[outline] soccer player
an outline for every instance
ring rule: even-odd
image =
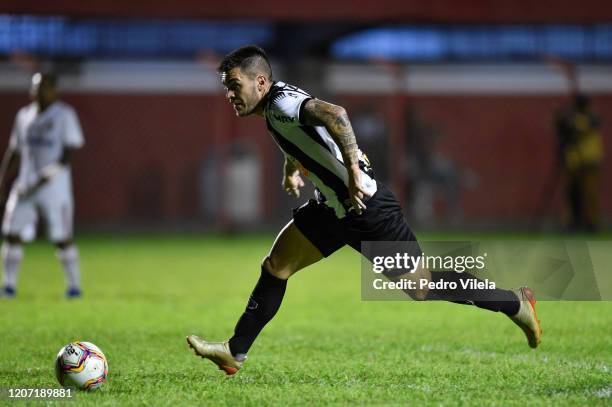
[[[240,118],[255,114],[263,118],[271,135],[285,155],[283,187],[289,194],[299,197],[299,188],[303,185],[302,174],[316,185],[316,197],[294,211],[293,218],[281,231],[261,266],[261,275],[235,328],[234,334],[227,342],[208,342],[194,335],[187,336],[187,342],[199,356],[209,359],[228,374],[234,374],[241,368],[249,350],[259,333],[278,311],[285,293],[287,281],[294,273],[330,255],[346,244],[360,252],[362,241],[398,241],[417,242],[403,215],[399,204],[391,192],[376,179],[366,157],[359,149],[346,111],[342,107],[314,98],[299,88],[273,79],[272,70],[265,52],[257,46],[248,46],[237,49],[223,58],[218,68],[227,98]],[[540,342],[541,330],[535,311],[535,300],[532,293],[526,286],[517,290],[439,289],[409,290],[407,294],[418,300],[440,299],[468,304],[506,314],[525,332],[530,346],[535,349]],[[398,276],[390,274],[389,278],[427,279],[431,281],[455,281],[473,277],[467,273],[433,272],[420,268],[414,272]]]
[[[5,210],[2,228],[4,239],[1,250],[4,273],[2,293],[5,297],[15,297],[17,277],[23,255],[22,242],[32,240],[35,236],[39,216],[44,219],[48,238],[58,249],[57,253],[64,269],[68,286],[65,296],[72,298],[81,296],[79,261],[78,249],[72,241],[73,207],[70,161],[73,152],[83,146],[84,140],[77,115],[73,108],[58,100],[55,75],[48,73],[37,73],[32,76],[30,94],[33,101],[18,111],[11,134],[8,148],[3,159],[0,174],[0,186],[7,171],[18,159],[19,163],[18,175],[12,186]]]
[[[566,174],[566,197],[570,213],[569,231],[574,232],[596,232],[599,225],[599,182],[601,175],[601,168],[604,157],[604,151],[599,118],[592,110],[590,100],[586,95],[575,95],[572,108],[558,115],[556,125],[559,147],[560,162],[563,166]]]

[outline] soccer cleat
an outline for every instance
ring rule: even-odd
[[[190,335],[186,338],[190,347],[194,350],[197,355],[210,360],[217,365],[219,369],[224,371],[228,375],[232,375],[238,372],[241,368],[243,363],[235,359],[231,353],[228,342],[208,342],[194,335]]]
[[[0,295],[2,297],[11,299],[16,297],[16,290],[14,287],[10,286],[4,286]]]
[[[70,288],[66,291],[65,295],[67,299],[76,299],[82,297],[82,292],[79,288],[73,287],[71,288]]]
[[[512,290],[519,299],[520,307],[518,313],[509,318],[523,330],[528,340],[529,346],[535,349],[541,343],[542,330],[535,308],[536,300],[532,291],[527,287],[522,287],[518,289]]]

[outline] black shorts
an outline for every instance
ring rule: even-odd
[[[400,205],[391,191],[378,181],[377,186],[377,192],[365,203],[367,208],[359,216],[353,211],[348,212],[344,218],[338,219],[333,209],[312,199],[302,206],[293,211],[294,224],[315,247],[326,257],[330,255],[347,244],[356,250],[361,252],[361,241],[412,241],[416,242],[416,238],[409,226],[401,211]]]

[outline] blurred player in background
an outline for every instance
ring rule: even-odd
[[[5,210],[2,228],[4,239],[1,250],[4,269],[3,288],[3,296],[12,297],[16,295],[17,276],[23,256],[22,242],[35,239],[39,216],[45,221],[46,231],[49,239],[58,249],[57,254],[64,268],[68,287],[66,293],[67,298],[81,297],[79,261],[78,251],[72,240],[73,230],[73,202],[70,160],[73,152],[83,146],[84,139],[77,115],[73,108],[58,100],[57,83],[56,76],[50,73],[35,73],[32,78],[30,94],[33,102],[18,111],[15,119],[8,148],[3,159],[0,174],[0,188],[8,170],[17,160],[19,164],[18,175],[11,188]]]
[[[246,309],[238,321],[233,336],[226,342],[208,342],[194,335],[187,336],[187,341],[199,356],[209,359],[228,374],[234,374],[241,368],[247,353],[262,329],[274,317],[282,302],[288,280],[294,273],[330,255],[347,244],[359,252],[363,241],[417,241],[404,217],[399,204],[391,192],[375,178],[367,158],[359,149],[346,112],[343,108],[312,97],[299,88],[273,79],[271,67],[264,51],[257,46],[246,46],[225,56],[219,67],[226,94],[238,117],[257,115],[265,119],[269,131],[285,155],[283,188],[290,194],[298,197],[300,187],[304,186],[300,173],[316,185],[316,197],[294,211],[293,218],[278,235],[269,254],[262,263],[260,277],[250,297]],[[473,305],[507,315],[525,332],[530,346],[534,349],[540,343],[541,329],[535,313],[533,293],[526,287],[516,290],[461,289],[460,280],[477,279],[468,273],[449,271],[431,272],[421,267],[414,271],[388,277],[392,279],[426,279],[431,282],[455,282],[460,288],[455,290],[442,288],[406,290],[407,294],[418,300],[444,300]]]
[[[566,175],[567,181],[566,195],[570,214],[569,229],[573,232],[593,232],[597,230],[599,222],[599,202],[600,170],[603,159],[603,144],[600,130],[600,119],[592,112],[589,98],[585,95],[577,95],[574,99],[572,107],[560,113],[556,119],[556,127],[559,147],[560,161]]]

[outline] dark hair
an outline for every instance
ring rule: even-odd
[[[39,74],[41,75],[41,84],[42,82],[46,83],[53,88],[57,87],[58,81],[57,75],[53,72],[51,71],[39,71],[34,73],[34,75]]]
[[[225,56],[220,63],[217,69],[219,73],[226,73],[237,66],[246,73],[252,76],[258,73],[263,73],[267,75],[268,79],[272,80],[272,69],[265,51],[261,48],[255,45],[248,45],[235,50]]]

